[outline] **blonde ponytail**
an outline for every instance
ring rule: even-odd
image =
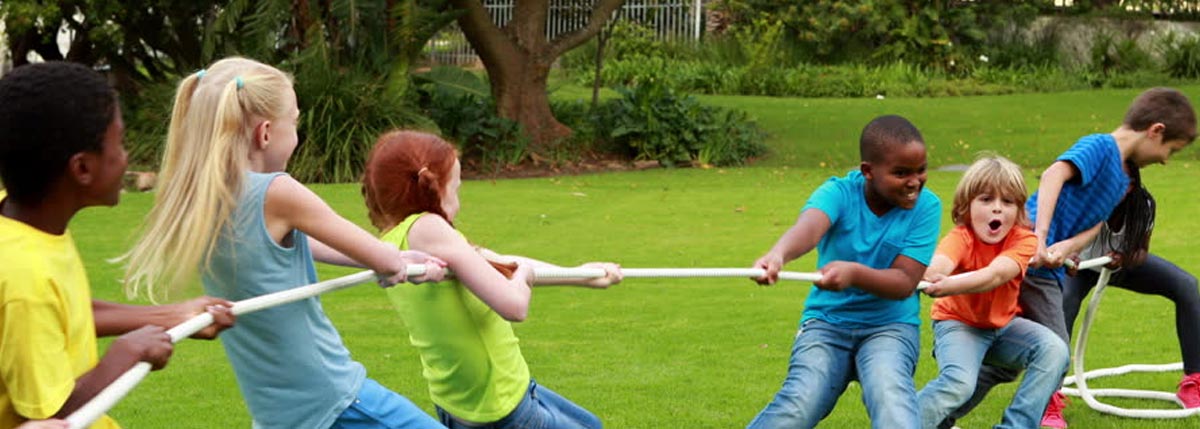
[[[182,80],[176,94],[154,207],[148,215],[139,239],[131,250],[118,259],[126,262],[125,289],[129,297],[144,296],[155,302],[170,298],[170,293],[195,283],[198,273],[207,270],[220,234],[228,233],[227,227],[248,169],[254,121],[258,119],[274,119],[284,116],[292,84],[290,77],[277,69],[244,58],[229,58],[217,62],[200,74],[194,74]]]

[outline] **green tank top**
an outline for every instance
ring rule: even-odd
[[[511,325],[459,281],[444,281],[439,283],[401,284],[387,289],[387,295],[407,327],[411,344],[418,349],[433,402],[457,418],[478,423],[495,422],[510,414],[522,400],[530,384],[530,375]],[[424,212],[410,216],[382,237],[383,241],[397,245],[403,250],[409,250],[407,235],[413,224]]]

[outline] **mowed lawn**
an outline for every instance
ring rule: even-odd
[[[829,176],[843,174],[857,159],[857,133],[869,118],[886,112],[907,115],[926,133],[932,166],[969,162],[976,149],[994,149],[1026,165],[1031,189],[1041,168],[1082,134],[1113,129],[1135,91],[1099,91],[1082,93],[940,99],[830,100],[712,97],[705,100],[751,111],[772,134],[773,156],[747,168],[658,170],[549,178],[466,182],[462,189],[463,211],[456,223],[475,244],[568,265],[597,260],[617,261],[627,267],[745,267],[767,250],[794,220],[807,195]],[[764,288],[742,279],[631,279],[609,290],[537,288],[528,321],[515,325],[533,375],[539,381],[599,415],[609,428],[741,428],[770,400],[784,377],[791,345],[809,284],[789,283]],[[217,342],[184,341],[165,370],[154,373],[111,413],[127,428],[221,428],[249,426],[249,418],[224,353]],[[323,303],[354,356],[367,367],[369,375],[432,412],[416,354],[408,344],[405,329],[376,285],[365,285],[323,296]],[[1180,361],[1170,302],[1114,289],[1108,292],[1093,332],[1089,368]],[[1200,181],[1195,149],[1188,149],[1175,163],[1148,168],[1143,176],[1161,205],[1152,250],[1194,273],[1200,264],[1189,243],[1200,230],[1193,184]],[[104,261],[123,252],[151,203],[151,194],[126,194],[118,208],[85,210],[72,226],[97,297],[122,301],[119,267]],[[1074,428],[1196,428],[1200,421],[1139,421],[1097,414],[1076,399],[1066,414]],[[357,184],[313,186],[337,211],[364,226],[368,225]],[[853,383],[822,427],[855,428],[869,426],[857,385]],[[991,427],[1014,392],[1012,384],[995,390],[981,409],[959,424],[965,428]],[[1131,375],[1092,383],[1100,387],[1134,387],[1173,391],[1180,374]],[[922,355],[915,379],[919,388],[936,374],[927,315],[931,299],[923,298]],[[959,172],[931,172],[927,186],[941,196],[947,213]],[[814,271],[815,254],[790,263],[788,270]],[[321,267],[322,279],[347,274],[354,270]],[[1121,401],[1126,406],[1171,406],[1152,402]],[[943,232],[951,226],[943,217]]]

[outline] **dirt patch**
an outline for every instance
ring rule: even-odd
[[[519,164],[499,167],[483,165],[475,161],[466,160],[463,166],[463,175],[465,179],[491,179],[547,177],[596,173],[614,171],[642,170],[661,167],[657,161],[633,161],[609,155],[605,156],[593,155],[581,155],[578,159],[566,160],[548,160],[538,157],[534,157]]]

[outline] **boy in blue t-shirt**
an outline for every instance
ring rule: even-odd
[[[1024,317],[1047,326],[1069,344],[1069,335],[1064,316],[1063,298],[1064,270],[1062,266],[1065,259],[1077,254],[1088,245],[1094,234],[1084,234],[1090,230],[1098,229],[1129,190],[1131,171],[1150,165],[1166,163],[1168,158],[1191,143],[1197,135],[1195,112],[1186,96],[1171,88],[1151,88],[1135,98],[1119,128],[1109,134],[1093,134],[1082,137],[1043,172],[1038,189],[1027,201],[1026,208],[1038,239],[1038,250],[1023,281],[1019,302]],[[1018,371],[984,365],[972,398],[938,427],[953,427],[954,419],[963,416],[981,401],[991,387],[998,383],[1016,380]],[[1041,421],[1041,427],[1064,428],[1068,425],[1062,415],[1066,397],[1056,392]]]
[[[810,291],[792,351],[787,378],[771,403],[749,424],[749,428],[811,428],[828,415],[851,380],[858,380],[863,388],[863,399],[874,427],[917,428],[920,422],[913,377],[919,349],[919,301],[914,292],[935,250],[940,227],[941,201],[924,186],[926,179],[926,149],[920,132],[908,120],[895,115],[875,118],[864,128],[860,140],[861,168],[839,178],[831,178],[812,193],[796,222],[754,266],[767,271],[757,282],[773,285],[783,264],[818,248],[818,267],[822,277]]]

